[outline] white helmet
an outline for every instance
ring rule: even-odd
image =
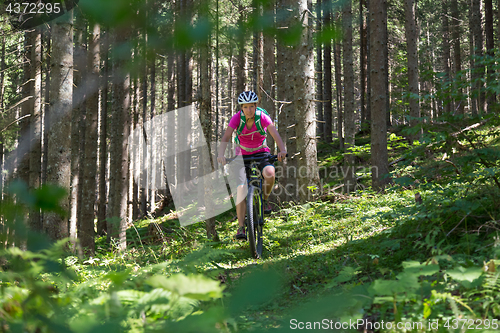
[[[238,98],[238,104],[256,103],[259,101],[258,97],[256,93],[252,91],[245,91],[241,93]]]

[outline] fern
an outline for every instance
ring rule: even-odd
[[[483,304],[485,311],[485,316],[486,318],[490,309],[496,317],[500,314],[500,271],[496,272],[487,272],[485,280],[483,286],[483,293],[485,301]]]

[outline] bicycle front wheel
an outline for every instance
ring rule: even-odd
[[[260,194],[257,188],[249,184],[247,196],[247,233],[251,254],[255,258],[259,258],[259,254],[257,250],[257,245],[256,238],[257,234],[256,232],[261,214],[261,199]]]

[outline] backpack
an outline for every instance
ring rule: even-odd
[[[267,147],[266,140],[264,140],[263,144],[256,148],[249,148],[241,146],[239,138],[243,130],[246,125],[246,118],[243,112],[240,110],[240,123],[237,129],[236,128],[236,133],[235,142],[237,146],[242,147],[246,151],[250,152],[258,150]],[[268,116],[270,116],[266,110],[257,106],[255,113],[255,123],[257,130],[261,135],[265,135],[266,133],[264,129],[261,124],[261,117],[263,112]]]

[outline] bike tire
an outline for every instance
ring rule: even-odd
[[[257,213],[255,208],[259,203],[260,199],[260,195],[254,186],[250,185],[248,186],[247,201],[247,234],[251,255],[255,258],[259,258],[259,255],[257,251],[256,242],[256,227],[259,221],[256,217],[258,217],[258,208]]]

